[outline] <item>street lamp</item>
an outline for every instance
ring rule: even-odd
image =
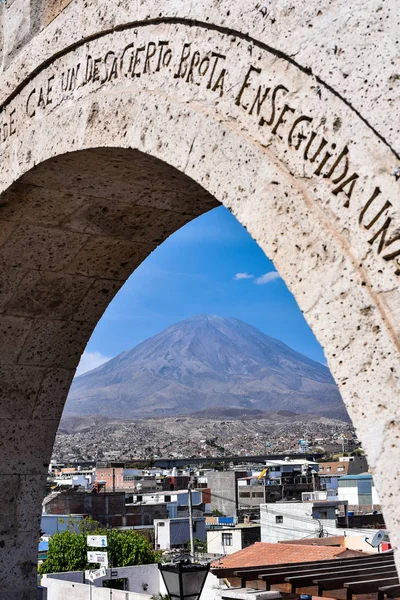
[[[210,563],[204,564],[194,564],[187,560],[182,560],[176,563],[167,563],[165,564],[159,563],[159,568],[169,596],[173,600],[199,600],[210,567]]]

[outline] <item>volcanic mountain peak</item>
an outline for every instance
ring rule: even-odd
[[[347,418],[346,412],[337,389],[328,369],[251,326],[238,319],[207,315],[198,315],[175,324],[94,370],[74,379],[65,412],[80,414],[98,414],[114,418],[129,418],[191,413],[203,409],[223,407],[251,408],[265,411],[290,409],[297,412]]]

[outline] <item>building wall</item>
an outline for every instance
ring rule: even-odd
[[[89,594],[91,594],[91,600],[150,600],[152,596],[147,594],[134,592],[127,592],[114,589],[92,587],[91,591],[89,585],[54,579],[47,579],[46,584],[48,592],[48,600],[79,600],[88,600]]]
[[[312,504],[304,503],[276,503],[274,504],[265,504],[260,506],[261,538],[261,542],[277,542],[283,540],[298,539],[315,533],[318,528],[318,522],[311,517],[312,508]]]
[[[349,461],[348,474],[351,475],[365,473],[368,471],[369,467],[368,465],[366,456],[355,456]]]
[[[207,476],[208,486],[211,491],[211,506],[212,510],[217,510],[227,516],[236,516],[236,512],[238,507],[237,486],[236,482],[239,477],[247,476],[247,472],[223,471],[217,471],[213,472],[208,472]]]
[[[125,495],[123,492],[92,494],[81,492],[67,492],[58,494],[45,505],[45,512],[48,514],[85,514],[90,516],[104,525],[119,526],[128,524],[123,519],[126,513],[125,506]]]
[[[160,548],[162,550],[166,550],[175,547],[182,547],[190,540],[189,523],[189,518],[180,518],[176,519],[154,520],[155,536],[155,546]],[[206,540],[206,534],[205,517],[193,518],[194,532],[194,537],[204,541]]]
[[[338,483],[338,497],[339,501],[347,501],[349,505],[354,506],[359,506],[359,500],[357,482],[352,480],[351,481],[351,485],[344,487],[342,481],[342,484]]]
[[[354,478],[348,477],[340,479],[338,483],[338,494],[339,500],[347,500],[350,507],[351,506],[366,506],[379,505],[380,503],[379,499],[372,477],[360,477],[354,476]]]
[[[319,522],[311,517],[312,512],[312,503],[277,503],[275,504],[265,504],[260,507],[261,535],[261,541],[273,543],[288,540],[294,540],[307,537],[318,537],[319,527]],[[351,528],[337,528],[335,518],[329,519],[319,519],[323,529],[329,535],[339,536],[342,535],[350,536],[373,537],[377,530],[373,529]],[[277,523],[276,521],[277,517],[283,517],[283,523]],[[316,516],[319,511],[315,511]]]
[[[42,514],[41,521],[41,530],[44,536],[51,536],[57,532],[61,532],[71,528],[71,526],[77,529],[80,521],[82,521],[83,517],[76,515],[72,516],[69,514],[60,515],[54,514]]]
[[[101,588],[103,579],[96,580],[92,587],[90,600],[145,600],[160,594],[165,596],[167,592],[157,564],[125,567],[112,569],[116,577],[122,577],[128,579],[129,594],[115,590],[107,591],[104,598],[105,589]],[[41,582],[49,591],[47,600],[88,600],[90,591],[88,585],[82,587],[78,584],[84,583],[81,572],[71,572],[67,573],[49,574],[43,577]],[[218,589],[226,586],[214,575],[209,572],[201,596],[201,600],[215,600],[219,595]],[[107,569],[107,579],[111,579],[111,569]]]
[[[254,485],[243,485],[242,482],[238,481],[238,487],[237,491],[238,495],[238,504],[239,508],[242,508],[258,506],[266,501],[266,491],[264,485],[255,483]]]
[[[106,481],[106,491],[110,492],[115,490],[123,488],[123,468],[97,468],[96,471],[96,481]]]
[[[126,505],[126,524],[129,526],[152,525],[155,519],[165,519],[169,517],[169,513],[166,504],[138,504],[134,505]]]
[[[230,529],[216,530],[207,531],[207,552],[213,554],[219,554],[223,555],[227,554],[231,554],[238,551],[242,549],[242,533],[240,530],[236,530],[234,528]],[[232,538],[232,545],[223,545],[223,534],[231,534]]]
[[[105,525],[109,525],[114,527],[129,526],[151,525],[155,518],[165,518],[169,515],[165,504],[125,504],[125,492],[91,494],[82,492],[66,492],[58,494],[45,505],[45,510],[46,514],[74,514],[89,515],[94,519]]]

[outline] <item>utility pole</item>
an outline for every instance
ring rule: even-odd
[[[193,525],[193,519],[192,502],[191,485],[189,482],[188,491],[188,501],[189,523],[190,545],[190,553],[193,560],[194,560],[194,546]]]

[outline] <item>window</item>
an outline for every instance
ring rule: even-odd
[[[276,516],[275,518],[275,522],[278,523],[283,523],[283,516]]]
[[[158,525],[158,527],[164,527],[165,525],[165,523],[163,522],[159,522]]]
[[[232,533],[222,533],[222,545],[225,546],[232,546]]]
[[[239,496],[242,498],[250,498],[250,492],[239,492]]]
[[[164,500],[166,502],[171,502],[171,496],[169,495],[165,495]]]
[[[264,493],[262,492],[253,492],[253,497],[258,498],[262,498],[264,497]]]
[[[136,501],[138,502],[142,502],[143,498],[142,495],[137,495],[136,497]]]

